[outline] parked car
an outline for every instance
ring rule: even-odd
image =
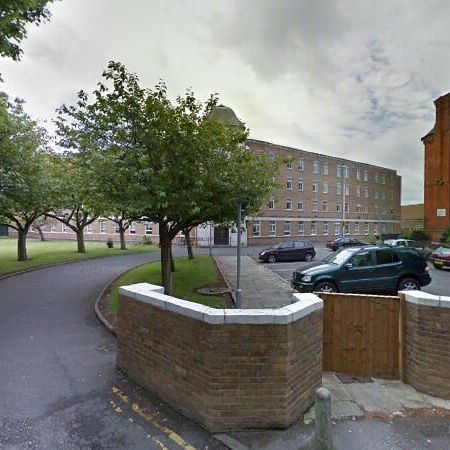
[[[406,239],[390,239],[384,241],[384,244],[393,247],[408,247],[415,248],[426,258],[428,258],[433,249],[430,248],[425,246],[421,243],[417,241]]]
[[[440,247],[431,253],[429,258],[430,260],[433,264],[435,268],[440,269],[446,268],[450,268],[450,248],[442,247]]]
[[[265,249],[258,254],[258,258],[263,261],[271,263],[275,263],[277,261],[294,261],[299,260],[312,261],[316,253],[313,245],[310,241],[302,240],[298,240],[294,241],[286,241]]]
[[[300,292],[350,292],[359,293],[396,292],[402,290],[418,290],[431,282],[429,271],[425,258],[414,248],[398,247],[391,248],[386,246],[365,246],[348,248],[330,256],[326,259],[324,264],[304,270],[299,269],[294,271],[291,285]]]
[[[352,238],[347,236],[342,236],[344,237],[335,238],[337,239],[327,241],[326,246],[328,248],[332,250],[333,251],[347,247],[354,246],[361,246],[366,245],[368,244],[364,243],[357,239]]]

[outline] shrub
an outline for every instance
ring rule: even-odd
[[[153,243],[151,237],[144,235],[141,240],[141,243],[145,245],[152,245]]]
[[[108,248],[112,248],[114,247],[114,243],[112,239],[107,239],[106,244]]]
[[[405,232],[401,234],[401,238],[419,241],[425,241],[429,240],[429,237],[424,230],[415,228]]]
[[[444,232],[441,237],[440,241],[446,243],[450,243],[450,227],[448,227]]]
[[[377,244],[379,239],[378,236],[374,235],[369,235],[364,238],[364,242],[368,243],[369,244]]]

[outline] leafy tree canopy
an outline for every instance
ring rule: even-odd
[[[26,25],[30,23],[38,25],[44,21],[49,19],[50,13],[46,5],[55,0],[1,0],[0,5],[0,55],[11,58],[16,61],[20,59],[22,52],[20,45],[21,42],[27,35]]]

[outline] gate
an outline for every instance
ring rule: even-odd
[[[214,245],[229,245],[229,229],[230,228],[226,227],[219,226],[214,228]]]
[[[403,332],[401,306],[400,297],[345,294],[329,294],[319,293],[324,302],[323,358],[323,371],[340,372],[382,378],[397,379],[402,378],[402,358]]]

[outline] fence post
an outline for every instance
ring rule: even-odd
[[[331,395],[328,389],[322,387],[316,390],[315,417],[315,427],[313,439],[313,450],[332,450],[333,448],[331,430]]]

